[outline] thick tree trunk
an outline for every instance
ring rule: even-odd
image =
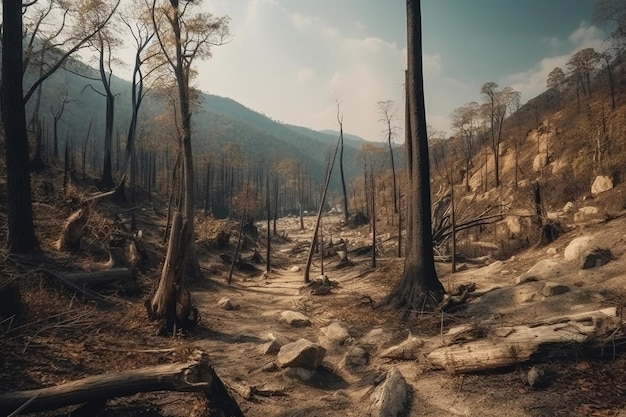
[[[221,403],[225,405],[229,416],[243,416],[236,402],[225,389],[223,384],[209,363],[208,355],[196,351],[195,357],[187,363],[159,365],[114,373],[98,375],[88,377],[56,386],[27,391],[8,392],[0,394],[0,414],[5,415],[17,409],[27,402],[30,402],[20,413],[28,413],[55,409],[74,404],[96,402],[112,398],[133,395],[137,393],[167,390],[171,391],[194,392],[202,391],[207,392],[212,403]]]
[[[7,199],[9,246],[12,253],[26,253],[33,252],[37,245],[34,233],[31,188],[29,166],[29,154],[23,93],[22,69],[23,61],[22,38],[22,5],[20,1],[3,0],[2,57],[2,112],[4,127],[6,151]]]
[[[390,294],[387,301],[396,308],[404,309],[407,314],[427,308],[437,307],[442,300],[445,291],[436,274],[432,240],[430,185],[429,164],[424,98],[421,38],[421,20],[419,0],[407,0],[408,52],[407,105],[409,111],[407,117],[410,128],[407,132],[406,144],[409,179],[409,212],[407,220],[407,245],[403,277],[400,283]]]

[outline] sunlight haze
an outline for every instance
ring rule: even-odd
[[[229,97],[275,120],[316,129],[337,129],[335,100],[340,99],[345,131],[373,141],[385,139],[376,102],[393,99],[399,109],[397,127],[403,127],[403,79],[406,66],[406,36],[405,3],[397,0],[216,0],[205,2],[202,7],[217,15],[230,15],[232,39],[229,44],[213,49],[213,58],[199,63],[199,76],[195,82],[199,88],[212,94]],[[594,1],[549,0],[512,1],[490,0],[422,0],[422,9],[426,107],[428,124],[437,130],[452,134],[449,124],[450,112],[468,102],[481,100],[479,89],[484,82],[495,81],[500,87],[511,86],[522,93],[522,103],[545,90],[546,76],[556,65],[564,68],[571,54],[587,46],[602,51],[609,47],[601,41],[607,36],[593,24]],[[402,131],[396,142],[403,142]]]

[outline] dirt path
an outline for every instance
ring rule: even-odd
[[[500,374],[455,376],[430,369],[427,363],[418,360],[396,361],[379,357],[381,350],[405,339],[413,325],[401,322],[394,313],[373,309],[362,302],[364,295],[380,302],[399,273],[400,263],[394,258],[380,259],[377,268],[369,268],[367,258],[359,259],[353,268],[338,270],[329,267],[325,270],[329,278],[338,284],[328,296],[314,296],[302,291],[303,281],[301,269],[305,261],[305,252],[292,255],[290,249],[309,237],[308,233],[293,232],[293,242],[275,246],[279,266],[268,275],[249,276],[236,274],[230,287],[218,278],[216,286],[194,292],[194,297],[202,316],[202,321],[209,330],[193,337],[193,343],[209,352],[218,374],[230,385],[242,387],[253,386],[286,394],[272,397],[255,396],[250,400],[237,398],[246,416],[369,416],[369,396],[379,375],[394,366],[400,370],[411,387],[410,416],[497,416],[528,417],[560,415],[556,410],[577,393],[568,378],[556,381],[552,390],[534,390],[527,385],[526,376],[529,366],[519,366]],[[539,291],[537,282],[515,287],[514,278],[539,260],[536,254],[450,276],[442,268],[441,277],[448,289],[463,282],[476,282],[479,290],[500,287],[491,297],[483,296],[470,307],[475,320],[520,322],[545,315],[597,308],[604,299],[580,288],[580,275],[573,269],[566,269],[561,280],[574,288],[556,304],[545,299],[520,302],[520,292]],[[263,354],[262,347],[273,336],[289,342],[302,338],[324,344],[324,327],[335,321],[345,324],[353,338],[344,346],[330,346],[322,368],[312,380],[306,383],[287,376],[283,370],[266,370],[276,356]],[[362,345],[367,333],[374,329],[382,329],[376,345],[370,345],[369,363],[357,373],[346,369],[341,362],[351,345]],[[294,328],[280,321],[280,314],[287,309],[305,314],[312,322],[310,327]],[[226,296],[240,307],[231,311],[217,307],[219,300]],[[346,239],[355,241],[364,239],[362,231],[343,235]],[[613,265],[606,271],[615,271],[620,266]],[[452,324],[463,318],[451,316]]]

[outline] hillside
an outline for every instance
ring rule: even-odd
[[[240,158],[254,165],[259,158],[267,169],[282,159],[299,159],[310,173],[313,182],[319,184],[324,180],[328,155],[333,151],[338,137],[277,122],[228,98],[200,92],[198,103],[192,115],[195,154],[199,162],[210,159],[221,160],[227,146],[237,145],[240,150]],[[101,164],[99,157],[103,145],[105,104],[103,97],[94,90],[101,90],[99,82],[76,76],[77,71],[95,79],[98,75],[92,68],[78,61],[71,61],[72,72],[59,71],[46,81],[43,86],[40,110],[46,144],[52,155],[53,115],[61,109],[60,99],[66,101],[58,125],[58,148],[62,151],[68,139],[76,150],[86,148],[88,169],[96,176]],[[161,158],[172,159],[175,154],[175,132],[165,124],[170,123],[166,96],[148,93],[141,109],[139,125],[138,158],[144,157],[145,152],[159,151]],[[112,88],[116,96],[114,125],[114,162],[120,159],[130,121],[130,83],[113,75]],[[345,141],[344,168],[347,181],[361,173],[362,167],[355,156],[364,140],[357,138]],[[331,182],[331,190],[338,190],[340,182],[337,170]],[[29,109],[32,114],[36,100],[29,101]],[[89,138],[87,134],[91,123]]]

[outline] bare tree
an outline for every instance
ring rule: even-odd
[[[433,308],[441,303],[445,291],[437,276],[432,245],[430,182],[427,135],[424,98],[421,34],[421,9],[419,0],[407,0],[407,39],[408,65],[406,85],[407,91],[407,126],[405,146],[408,175],[408,193],[411,197],[408,204],[407,231],[407,245],[403,277],[398,285],[387,298],[387,302],[396,307],[405,310],[406,314],[428,307]]]
[[[491,138],[491,146],[494,159],[494,166],[495,188],[500,186],[499,158],[500,146],[502,139],[502,130],[505,119],[508,113],[519,105],[520,97],[520,93],[507,86],[503,90],[498,90],[498,85],[494,82],[486,82],[481,88],[481,94],[485,95],[489,111],[489,123]]]
[[[394,213],[398,215],[398,207],[397,184],[396,177],[394,156],[392,144],[392,140],[397,134],[397,126],[393,125],[396,113],[395,104],[391,99],[386,101],[379,101],[377,105],[382,118],[378,120],[385,124],[385,131],[387,138],[387,143],[389,150],[392,173],[392,193],[393,197]]]
[[[154,319],[166,318],[166,331],[174,333],[177,329],[195,326],[198,317],[189,318],[193,310],[190,294],[185,285],[185,268],[188,256],[193,250],[195,200],[194,195],[195,188],[191,139],[191,88],[190,83],[193,73],[193,63],[196,58],[205,58],[210,56],[212,46],[222,45],[229,33],[227,17],[217,17],[207,13],[188,14],[194,3],[190,1],[171,0],[159,2],[144,0],[149,8],[154,27],[161,50],[173,74],[178,89],[178,110],[180,122],[179,139],[182,150],[182,210],[175,213],[169,240],[168,248],[158,288],[152,298],[147,304],[149,316]]]
[[[337,121],[339,125],[340,129],[339,138],[339,163],[341,183],[342,187],[343,205],[343,223],[347,224],[349,218],[348,205],[348,200],[345,181],[343,159],[344,148],[343,125],[343,117],[340,111],[340,102],[337,98],[336,102],[337,110]]]

